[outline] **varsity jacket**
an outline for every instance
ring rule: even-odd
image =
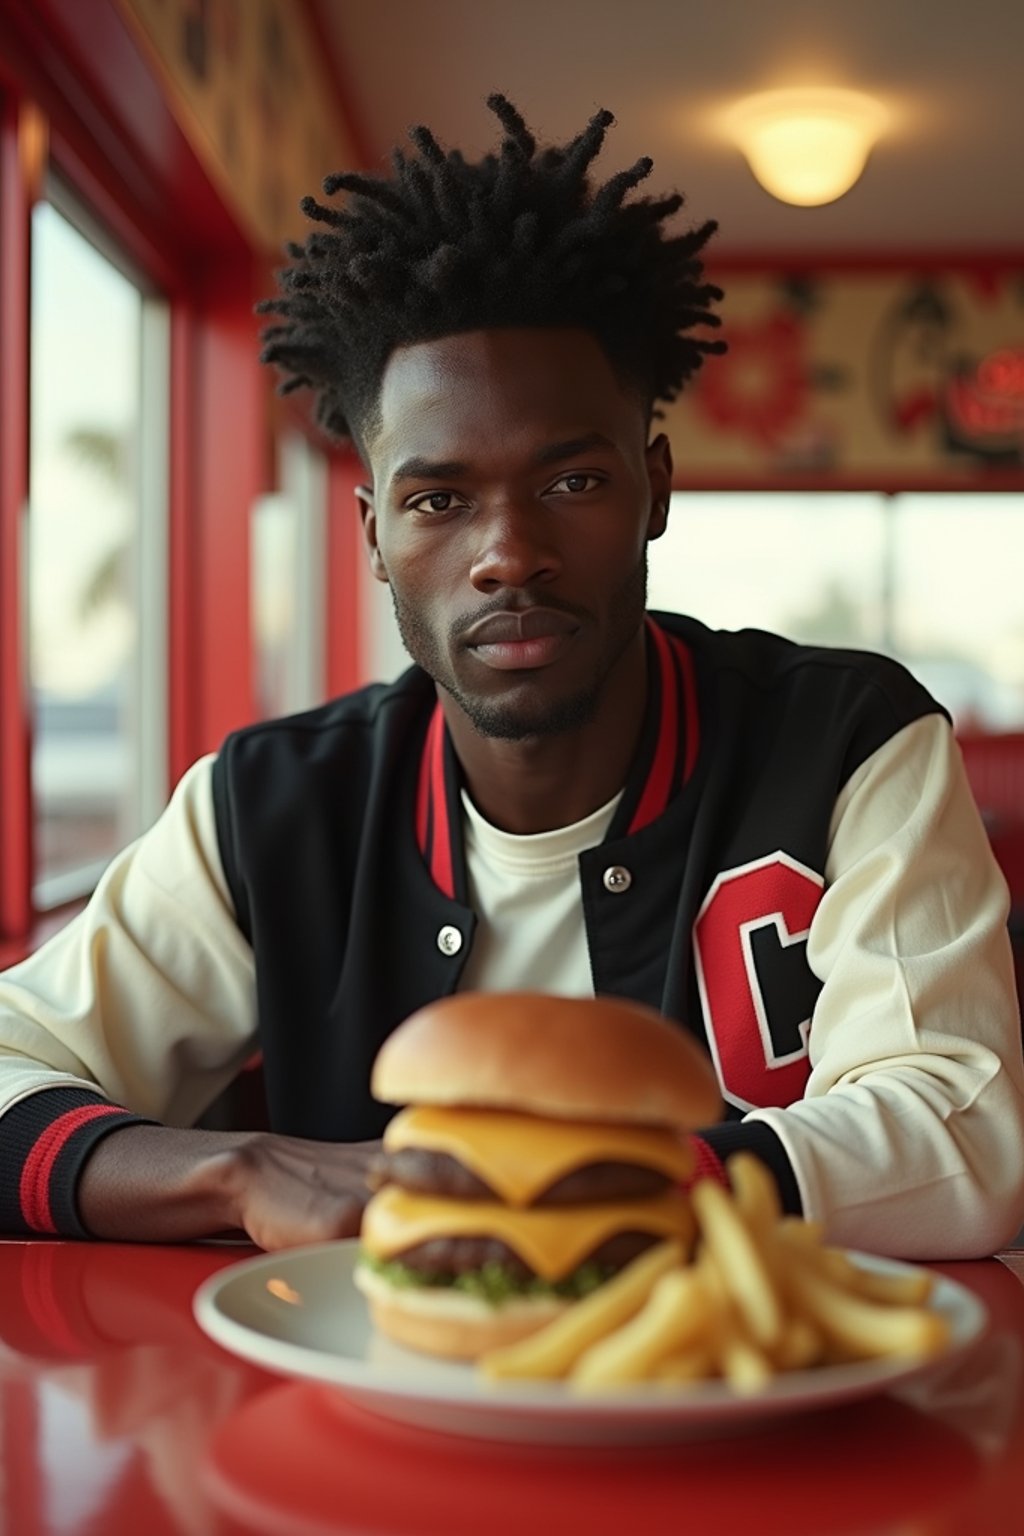
[[[701,1131],[719,1156],[749,1146],[773,1168],[787,1206],[824,1220],[833,1240],[914,1256],[990,1251],[1024,1221],[1024,1075],[1006,929],[1006,898],[940,708],[897,663],[864,653],[808,649],[760,632],[714,633],[692,620],[659,613],[647,625],[649,700],[632,768],[607,836],[579,858],[581,899],[595,992],[645,1001],[708,1044],[728,1108],[725,1123]],[[97,915],[63,940],[65,956],[134,926],[123,976],[96,978],[108,1009],[81,998],[70,1034],[32,994],[48,965],[38,956],[0,985],[0,1048],[21,1055],[14,1069],[0,1057],[0,1161],[18,1177],[0,1192],[0,1225],[78,1232],[75,1179],[96,1138],[137,1117],[189,1124],[256,1045],[262,1053],[270,1127],[286,1134],[357,1141],[379,1136],[392,1112],[369,1095],[371,1062],[386,1035],[417,1006],[456,990],[475,935],[461,838],[461,773],[430,678],[414,667],[393,684],[368,687],[301,716],[258,724],[231,735],[208,771],[212,810],[187,793],[97,892]],[[165,976],[168,992],[145,1018],[142,996],[126,978],[149,931],[146,977]],[[158,872],[158,851],[184,835],[194,844],[187,878]],[[142,919],[147,883],[158,886],[162,923]],[[191,933],[182,955],[168,921]]]

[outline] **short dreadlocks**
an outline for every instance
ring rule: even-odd
[[[285,248],[293,263],[276,273],[281,295],[256,307],[284,318],[264,331],[261,359],[283,371],[282,394],[306,386],[317,393],[317,420],[332,436],[353,438],[362,453],[376,422],[382,373],[394,348],[459,332],[496,327],[577,326],[594,334],[620,378],[637,389],[648,412],[658,400],[671,401],[708,354],[725,351],[725,343],[686,334],[695,326],[717,327],[721,321],[709,308],[722,291],[703,281],[699,253],[717,226],[713,221],[669,239],[661,225],[684,204],[682,194],[624,202],[625,195],[649,174],[653,161],[645,157],[592,191],[586,174],[614,117],[602,109],[568,145],[540,150],[518,110],[501,94],[487,99],[506,132],[498,153],[468,164],[458,150],[444,151],[424,125],[409,130],[418,155],[394,150],[392,178],[352,173],[332,174],[323,181],[325,195],[351,194],[341,209],[303,198],[303,213],[327,228]]]

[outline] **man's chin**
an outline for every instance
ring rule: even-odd
[[[566,698],[540,701],[503,699],[499,701],[455,693],[455,700],[479,735],[491,739],[511,741],[526,741],[551,738],[581,728],[593,718],[597,704],[597,692],[592,688]]]

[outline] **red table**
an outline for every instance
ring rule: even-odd
[[[0,1241],[0,1530],[12,1536],[236,1536],[257,1531],[292,1536],[331,1532],[409,1536],[548,1536],[549,1531],[594,1536],[690,1531],[796,1536],[967,1536],[1024,1525],[1024,1250],[981,1263],[942,1266],[985,1299],[992,1319],[988,1335],[926,1386],[789,1420],[764,1431],[671,1446],[626,1450],[560,1450],[463,1440],[392,1424],[358,1411],[328,1388],[290,1382],[241,1363],[206,1339],[191,1318],[191,1296],[202,1278],[251,1251],[227,1246],[160,1247]]]

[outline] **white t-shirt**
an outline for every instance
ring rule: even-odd
[[[464,789],[462,796],[464,842],[471,904],[478,917],[472,951],[461,976],[459,990],[530,990],[570,996],[593,996],[594,989],[583,916],[578,855],[603,841],[621,797],[621,793],[585,818],[570,825],[537,834],[519,835],[506,832],[487,822]]]

